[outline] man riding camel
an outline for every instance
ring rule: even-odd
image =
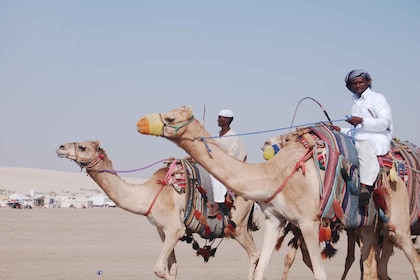
[[[359,69],[350,71],[345,78],[346,87],[353,93],[353,104],[351,110],[351,114],[346,121],[352,125],[352,128],[341,128],[337,126],[331,125],[330,128],[342,132],[353,138],[358,153],[360,181],[361,185],[359,193],[359,205],[364,206],[368,204],[374,187],[373,185],[376,180],[379,173],[379,165],[377,156],[386,155],[389,151],[392,138],[393,126],[391,108],[383,94],[371,91],[372,83],[371,77],[367,71]]]
[[[221,149],[231,156],[236,158],[242,161],[245,161],[247,157],[247,153],[244,145],[235,132],[230,126],[233,120],[234,116],[233,112],[228,109],[224,109],[219,112],[217,121],[220,128],[219,134],[219,138],[214,139]],[[218,214],[220,206],[224,206],[225,198],[227,192],[227,188],[219,181],[211,175],[210,177],[212,184],[214,199],[214,203],[212,208],[208,216],[214,216]]]

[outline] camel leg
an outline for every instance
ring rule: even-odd
[[[289,250],[284,259],[284,268],[281,280],[286,280],[288,275],[289,270],[292,265],[293,264],[298,250],[294,247],[292,246]]]
[[[345,262],[345,268],[341,278],[341,280],[345,280],[348,273],[351,267],[355,260],[355,248],[356,240],[357,236],[354,230],[348,229],[347,232],[347,254]]]
[[[361,247],[361,260],[363,264],[363,279],[371,279],[375,280],[379,278],[377,278],[377,243],[378,245],[377,235],[375,232],[375,225],[370,225],[360,229]]]
[[[283,274],[281,279],[283,280],[287,279],[288,273],[292,264],[293,264],[298,250],[294,247],[291,247],[291,248],[286,255],[284,261],[284,269]],[[298,248],[300,248],[302,256],[303,261],[308,268],[313,272],[312,265],[308,251],[305,244],[302,236],[301,235],[299,236],[295,236],[296,239],[297,237],[297,244]]]
[[[246,251],[248,255],[249,259],[249,267],[248,278],[249,280],[253,279],[254,272],[258,262],[260,255],[253,238],[247,226],[248,219],[253,219],[252,212],[250,211],[253,206],[254,202],[252,201],[245,201],[241,196],[236,196],[234,207],[232,211],[232,220],[236,223],[237,227],[235,231],[235,239]]]
[[[264,236],[262,248],[260,257],[255,271],[254,280],[264,280],[264,275],[270,261],[272,255],[275,248],[276,243],[280,233],[280,229],[282,221],[277,218],[270,213],[268,216],[265,212],[264,229]]]
[[[400,241],[398,245],[403,251],[412,266],[416,279],[419,280],[420,278],[420,260],[414,245],[411,240],[411,235],[410,231],[406,231],[404,232],[400,232],[400,236],[396,237],[397,238],[395,239]]]
[[[388,232],[390,240],[398,247],[401,248],[412,266],[416,279],[420,280],[420,262],[419,257],[412,242],[411,238],[410,223],[408,209],[409,202],[408,199],[408,193],[406,188],[403,182],[398,178],[397,183],[389,182],[389,187],[388,191],[391,197],[390,200],[391,202],[389,207],[391,208],[390,224],[394,225],[396,230]]]
[[[313,269],[309,253],[306,247],[306,245],[303,239],[303,237],[301,237],[300,240],[300,247],[302,255],[303,262],[304,262],[309,269],[313,272]]]
[[[299,227],[302,233],[311,261],[315,278],[315,280],[323,280],[327,279],[326,277],[326,273],[321,260],[321,250],[319,244],[319,223],[316,221],[312,222],[307,222],[299,224]]]
[[[393,249],[394,245],[390,239],[389,237],[389,233],[386,231],[384,234],[382,247],[379,259],[378,260],[378,278],[381,280],[390,280],[390,279],[387,274],[388,268],[388,264],[389,260],[393,253]]]
[[[177,243],[182,236],[184,231],[180,230],[174,231],[173,233],[169,231],[164,232],[161,228],[157,228],[160,237],[163,242],[163,247],[156,263],[155,262],[154,271],[158,277],[169,280],[173,280],[176,279],[177,273],[177,267],[175,254],[174,249]]]

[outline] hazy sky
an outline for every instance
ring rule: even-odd
[[[380,0],[366,1],[90,1],[12,1],[2,0],[0,7],[0,166],[36,168],[78,172],[77,164],[56,157],[55,150],[60,144],[76,141],[100,140],[117,170],[138,169],[170,156],[185,157],[185,152],[166,139],[138,134],[136,130],[136,121],[144,114],[167,111],[185,105],[191,105],[197,118],[203,122],[212,135],[218,135],[217,114],[221,109],[230,108],[236,114],[232,126],[245,142],[250,163],[264,161],[260,147],[268,137],[288,132],[297,105],[302,98],[310,97],[319,101],[338,125],[347,125],[342,120],[350,112],[351,94],[344,86],[344,77],[351,69],[364,68],[372,75],[374,89],[387,97],[393,111],[394,136],[420,145],[420,70],[420,4],[419,0],[403,1]],[[293,125],[308,124],[327,120],[316,102],[304,100],[297,110]],[[159,166],[123,176],[149,177]],[[268,133],[254,133],[268,130],[276,130]]]

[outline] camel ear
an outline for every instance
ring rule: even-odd
[[[100,142],[101,141],[97,140],[96,139],[95,144],[97,147],[100,147]]]
[[[193,113],[192,106],[190,105],[185,107],[188,114],[192,115]]]

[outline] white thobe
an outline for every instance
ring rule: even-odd
[[[350,136],[354,137],[356,148],[358,152],[359,162],[359,166],[360,182],[367,185],[373,185],[378,175],[379,167],[377,156],[387,154],[390,149],[390,143],[392,139],[393,126],[391,109],[385,97],[380,93],[375,92],[368,88],[363,93],[360,97],[353,95],[353,104],[351,110],[352,116],[357,116],[362,118],[363,122],[352,129],[346,128],[341,129],[342,132]]]
[[[242,161],[245,161],[247,156],[246,150],[244,145],[237,135],[234,130],[230,129],[225,135],[215,139],[216,142],[221,149],[231,156],[236,158]],[[221,203],[225,202],[225,197],[227,189],[222,183],[213,176],[210,176],[212,184],[214,198],[214,202]]]

